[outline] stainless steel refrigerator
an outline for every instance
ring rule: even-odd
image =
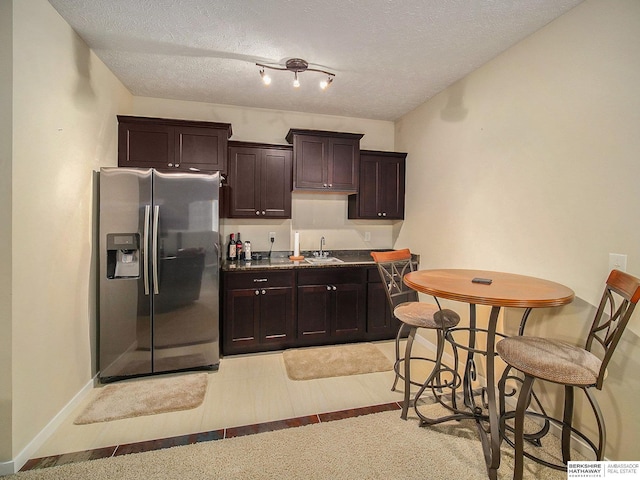
[[[102,168],[99,177],[99,341],[98,357],[100,381],[105,382],[126,377],[200,368],[217,369],[219,362],[219,220],[218,216],[219,174],[189,173],[164,173],[151,169],[119,168]]]

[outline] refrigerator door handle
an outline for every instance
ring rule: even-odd
[[[158,264],[159,260],[158,255],[158,234],[159,212],[159,206],[155,204],[154,209],[153,229],[152,240],[152,250],[153,260],[152,264],[153,276],[153,286],[154,294],[159,294],[158,277]]]
[[[149,242],[150,210],[150,205],[145,205],[144,221],[143,238],[143,271],[144,293],[145,295],[149,295],[149,274],[148,270],[149,258],[148,248]]]

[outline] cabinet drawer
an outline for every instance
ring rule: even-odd
[[[364,268],[349,268],[340,267],[336,268],[315,268],[298,271],[298,285],[315,285],[331,283],[335,284],[358,283],[364,284],[366,277]]]
[[[225,274],[225,289],[231,289],[279,287],[293,287],[294,279],[293,270],[282,270],[284,271],[272,272],[259,271],[255,272],[234,272]]]

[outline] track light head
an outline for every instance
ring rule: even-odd
[[[270,85],[271,83],[271,77],[267,74],[265,72],[263,67],[260,71],[260,73],[262,80],[265,85]]]
[[[321,80],[320,83],[320,87],[322,90],[326,90],[330,85],[333,81],[333,76],[331,75],[329,75],[326,80]]]

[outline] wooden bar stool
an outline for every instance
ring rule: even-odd
[[[406,420],[410,401],[410,388],[412,384],[422,387],[424,383],[411,380],[410,365],[412,360],[421,360],[434,363],[434,367],[426,381],[430,386],[441,369],[441,363],[444,346],[446,330],[457,325],[461,319],[457,313],[451,310],[441,310],[438,304],[432,304],[418,301],[418,293],[404,284],[403,280],[404,274],[417,270],[417,262],[413,259],[409,249],[402,250],[370,253],[376,263],[386,292],[391,311],[401,323],[395,342],[395,360],[394,369],[396,376],[391,390],[395,390],[399,379],[404,380],[404,398],[401,418]],[[437,333],[437,350],[434,358],[418,357],[411,357],[412,345],[418,328],[434,329]],[[400,340],[408,332],[404,356],[400,357]],[[404,372],[400,373],[402,364],[404,364]]]
[[[593,386],[601,391],[609,362],[640,297],[640,279],[614,269],[609,275],[601,301],[599,305],[584,347],[578,347],[559,340],[529,336],[516,336],[503,339],[497,343],[496,350],[507,366],[499,384],[500,394],[501,432],[505,434],[507,428],[515,432],[513,441],[504,435],[505,441],[515,447],[515,461],[513,479],[522,480],[524,457],[558,470],[567,470],[567,464],[570,459],[570,441],[572,435],[576,435],[587,443],[595,453],[597,460],[603,460],[606,440],[606,431],[604,419],[592,390]],[[534,436],[524,434],[524,422],[526,414],[544,419],[545,427],[540,431],[546,433],[549,421],[562,427],[562,464],[552,464],[524,450],[524,440]],[[562,419],[555,419],[543,413],[527,411],[531,401],[533,384],[536,378],[564,386],[564,411]],[[594,413],[598,428],[598,439],[594,441],[573,426],[574,391],[577,387],[584,392]],[[519,378],[510,373],[512,368],[524,374],[515,412],[505,412],[506,380]],[[515,424],[513,428],[507,426],[506,420],[515,417]]]

